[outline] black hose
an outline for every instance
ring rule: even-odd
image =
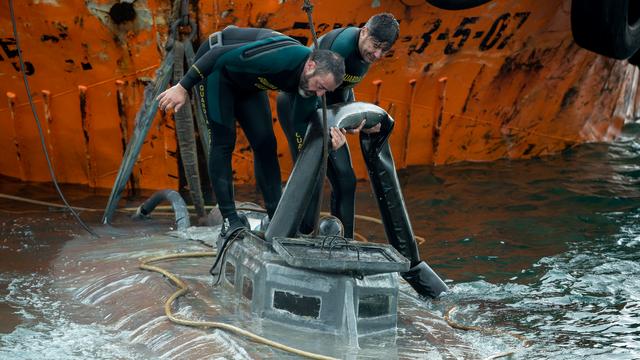
[[[186,203],[180,195],[180,194],[173,190],[165,189],[156,192],[140,206],[138,208],[136,212],[132,217],[134,219],[144,219],[148,217],[158,204],[165,200],[169,202],[174,212],[177,230],[182,231],[187,229],[190,225],[189,215]]]
[[[93,236],[97,238],[98,236],[79,216],[68,203],[61,190],[57,181],[50,159],[47,149],[41,124],[36,112],[31,93],[30,87],[28,82],[21,50],[15,17],[13,4],[13,0],[9,0],[11,20],[18,53],[21,71],[31,109],[37,125],[42,148],[48,167],[51,179],[59,196],[67,208],[82,227]]]

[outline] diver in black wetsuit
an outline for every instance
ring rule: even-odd
[[[158,96],[160,110],[178,109],[186,103],[188,90],[197,85],[198,100],[208,120],[209,134],[211,139],[209,173],[219,208],[224,219],[221,235],[226,238],[245,226],[235,208],[231,159],[236,137],[235,118],[239,122],[249,141],[254,153],[254,168],[256,180],[263,195],[268,216],[273,215],[282,194],[279,162],[277,158],[276,141],[272,126],[272,118],[266,90],[280,90],[299,94],[299,103],[317,103],[317,97],[340,86],[344,73],[344,63],[341,56],[326,50],[312,50],[302,45],[296,40],[269,29],[241,28],[231,26],[213,34],[200,47],[196,55],[197,60],[180,82]]]
[[[399,32],[399,25],[393,15],[388,13],[381,13],[370,18],[362,28],[354,27],[335,29],[318,39],[319,49],[329,49],[341,55],[345,60],[345,68],[346,72],[342,84],[335,90],[326,94],[327,105],[355,101],[353,89],[365,76],[371,64],[381,59],[391,48],[397,39]],[[342,222],[344,229],[344,237],[353,238],[354,229],[356,178],[353,169],[349,149],[346,144],[337,150],[330,152],[327,174],[332,187],[331,200],[331,213]],[[278,95],[277,104],[278,118],[288,139],[292,156],[296,158],[307,128],[306,116],[299,113],[306,113],[306,110],[300,110],[296,93],[282,92]],[[313,211],[309,211],[301,227],[301,231],[305,233],[312,231],[315,222]],[[368,133],[379,132],[380,126],[362,131]],[[361,128],[348,132],[357,133]],[[309,209],[315,209],[312,204]]]
[[[421,259],[399,185],[388,140],[394,125],[393,119],[387,115],[382,122],[368,131],[363,130],[360,136],[360,142],[372,185],[379,205],[387,237],[391,245],[410,261],[410,270],[400,274],[418,293],[426,297],[435,298],[447,290],[447,286],[429,266]],[[363,28],[350,27],[333,30],[319,39],[319,48],[324,49],[331,49],[344,57],[346,72],[343,83],[334,91],[326,94],[328,105],[355,101],[353,89],[365,76],[371,64],[380,59],[387,53],[398,38],[399,24],[391,14],[383,13],[371,17]],[[334,145],[334,151],[330,152],[327,173],[332,186],[331,205],[331,212],[343,222],[345,237],[353,237],[355,210],[355,192],[356,180],[347,146],[343,146],[336,150]],[[279,93],[278,98],[278,116],[289,142],[293,157],[297,157],[307,126],[307,119],[299,108],[299,97],[295,94]],[[300,227],[301,232],[310,232],[314,227],[317,206],[311,204]],[[356,132],[362,128],[363,122]]]

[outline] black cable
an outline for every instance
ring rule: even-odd
[[[209,271],[211,275],[215,276],[215,269],[219,263],[221,264],[216,281],[214,282],[214,286],[218,285],[221,279],[221,275],[224,269],[223,264],[226,257],[227,251],[232,243],[249,231],[244,229],[240,229],[225,240],[217,256],[213,265]],[[221,259],[223,261],[220,263]]]
[[[41,124],[36,111],[27,77],[23,60],[14,12],[13,0],[9,0],[10,12],[14,35],[19,58],[20,66],[27,94],[33,115],[37,125],[41,143],[52,181],[61,199],[68,209],[73,215],[81,226],[92,235],[97,238],[99,236],[85,223],[82,220],[69,204],[63,194],[58,184],[48,153]]]

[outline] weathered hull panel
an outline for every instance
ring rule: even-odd
[[[372,69],[356,90],[356,99],[377,103],[394,117],[397,125],[390,141],[398,167],[425,164],[445,164],[460,161],[489,161],[501,158],[527,158],[551,154],[584,142],[614,140],[624,122],[632,118],[638,76],[636,68],[626,62],[609,59],[578,47],[571,38],[570,1],[496,0],[475,8],[459,11],[440,10],[422,1],[349,1],[314,1],[314,19],[319,35],[335,27],[363,23],[369,16],[382,11],[393,12],[401,21],[401,37],[391,53]],[[109,0],[31,0],[15,2],[18,29],[33,95],[56,172],[61,181],[106,188],[112,186],[143,95],[143,89],[161,62],[172,14],[172,0],[138,0],[132,4]],[[0,103],[0,150],[0,174],[36,181],[50,180],[19,69],[7,2],[0,4],[0,89],[6,100]],[[238,1],[202,0],[191,11],[191,19],[197,19],[200,38],[227,25],[270,27],[311,43],[306,16],[300,9],[303,1]],[[153,189],[178,186],[178,161],[173,118],[157,114],[134,172],[138,187]],[[252,157],[247,141],[240,137],[233,160],[237,182],[253,181]],[[285,138],[276,124],[284,180],[292,167]],[[349,138],[357,176],[367,177],[356,137]]]

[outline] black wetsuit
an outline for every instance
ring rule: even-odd
[[[196,55],[196,61],[179,84],[188,90],[197,85],[198,100],[208,120],[209,134],[211,140],[209,174],[221,214],[232,221],[238,220],[234,200],[231,158],[236,138],[235,118],[237,119],[248,139],[254,153],[254,169],[257,183],[262,193],[269,216],[273,215],[282,193],[276,141],[272,125],[272,117],[266,90],[297,91],[301,73],[311,50],[293,39],[268,29],[229,27],[213,35],[201,45]]]
[[[347,27],[333,30],[319,38],[319,48],[324,49],[329,49],[341,55],[345,60],[345,74],[342,84],[334,91],[326,95],[328,105],[338,103],[355,101],[353,87],[361,81],[369,68],[369,64],[363,60],[358,47],[360,28],[354,27]],[[347,143],[336,151],[330,151],[327,172],[332,188],[331,201],[331,213],[340,219],[344,227],[345,237],[352,238],[354,229],[356,177],[352,165]],[[303,116],[309,109],[299,107],[300,96],[294,93],[279,93],[277,107],[279,120],[288,139],[292,156],[296,158],[307,128],[307,116]],[[312,231],[313,221],[310,213],[305,219],[301,231],[306,232]]]

